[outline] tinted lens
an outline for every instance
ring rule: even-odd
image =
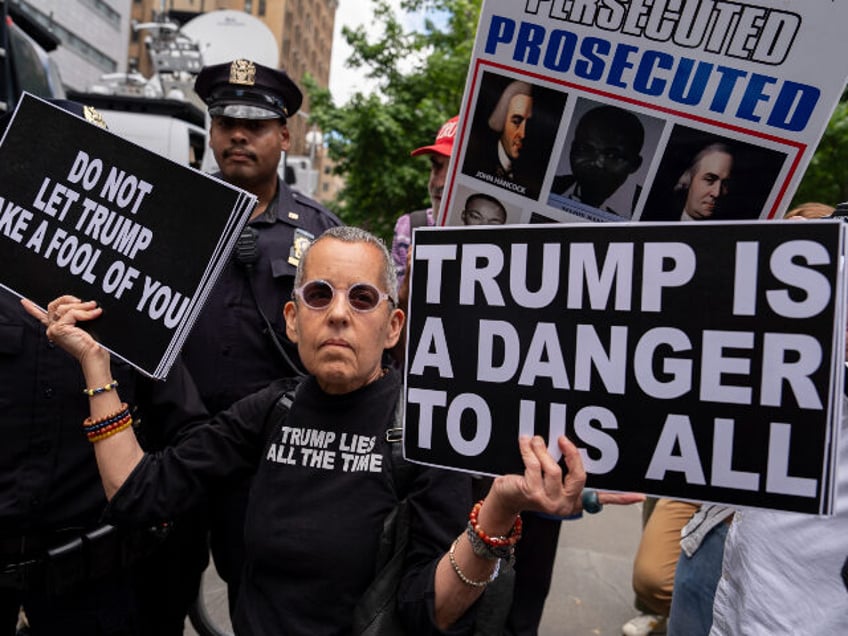
[[[317,309],[323,309],[330,305],[334,294],[333,288],[327,283],[323,281],[312,281],[302,287],[301,296],[304,302],[310,307]]]
[[[363,283],[352,285],[348,291],[348,299],[350,304],[355,310],[363,312],[373,310],[379,303],[381,299],[380,291],[371,285]]]

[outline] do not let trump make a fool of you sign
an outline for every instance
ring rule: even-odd
[[[254,196],[210,176],[178,164],[131,143],[52,104],[25,93],[0,144],[0,285],[43,306],[63,293],[99,302],[104,309],[104,316],[85,325],[105,347],[151,377],[165,377],[256,201]]]

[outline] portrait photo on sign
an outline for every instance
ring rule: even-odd
[[[568,211],[577,202],[627,220],[633,216],[640,197],[647,173],[663,129],[663,120],[610,104],[579,98],[575,104],[569,128],[555,172],[548,199],[548,205]]]
[[[475,188],[460,185],[456,192],[454,209],[447,219],[447,225],[464,226],[501,225],[519,222],[520,211],[511,210],[503,201],[502,197],[483,192]]]
[[[671,133],[639,221],[687,221],[756,219],[763,216],[766,203],[787,157],[784,153],[709,132],[675,124]]]
[[[531,199],[538,199],[543,179],[549,163],[556,133],[566,101],[567,94],[521,79],[484,71],[481,76],[477,100],[473,111],[469,138],[462,169],[464,174]]]

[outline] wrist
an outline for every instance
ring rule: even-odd
[[[491,489],[489,494],[482,500],[475,504],[477,521],[491,535],[503,535],[508,533],[513,527],[516,518],[520,512],[505,506],[501,504],[501,498],[496,496]]]
[[[98,346],[98,351],[87,354],[84,358],[80,359],[83,374],[87,387],[103,386],[113,380],[111,369],[110,358],[108,351]]]
[[[466,531],[467,536],[473,552],[476,556],[488,559],[505,559],[511,564],[514,558],[514,552],[515,546],[521,537],[523,523],[520,515],[514,515],[510,520],[508,530],[492,530],[492,528],[502,528],[496,525],[488,526],[484,525],[485,521],[480,520],[484,507],[484,501],[479,501],[474,506],[469,515],[469,521]]]

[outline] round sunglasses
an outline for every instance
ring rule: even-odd
[[[346,288],[337,288],[325,280],[312,280],[294,289],[294,295],[302,301],[309,308],[315,310],[325,310],[330,306],[337,291],[344,291]],[[360,313],[366,313],[374,311],[382,300],[388,300],[393,306],[396,302],[386,293],[381,291],[373,285],[363,282],[352,285],[345,290],[348,303],[353,310]]]

